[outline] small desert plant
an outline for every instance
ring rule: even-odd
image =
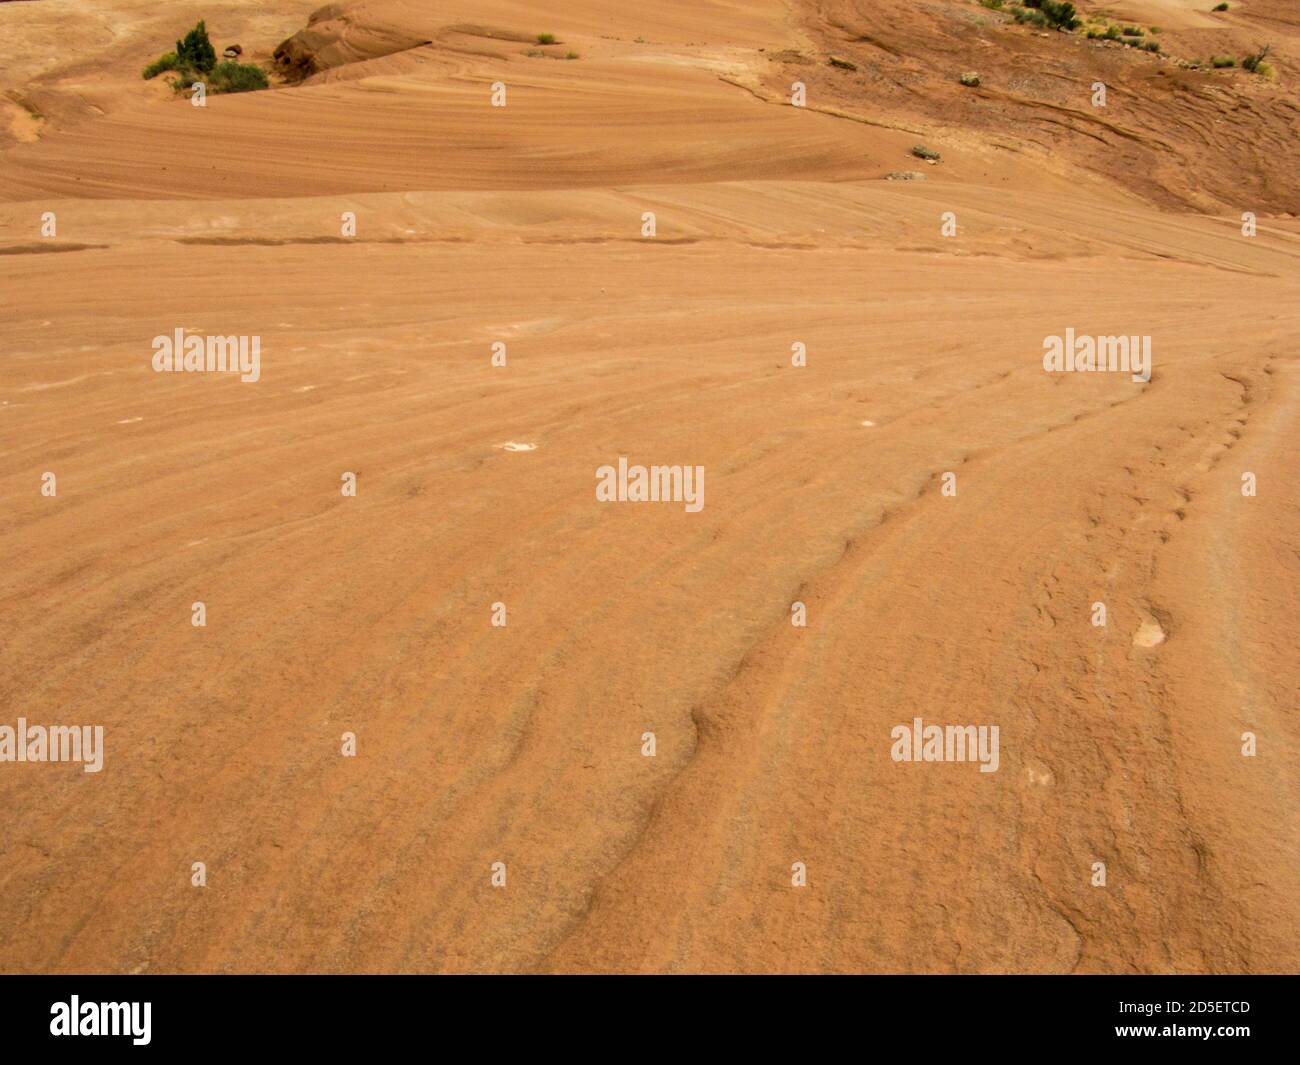
[[[268,88],[269,83],[265,72],[258,66],[230,61],[223,61],[215,66],[210,75],[208,86],[209,91],[215,94],[226,93],[235,93],[259,90]]]
[[[149,80],[166,71],[173,71],[178,69],[178,58],[176,52],[167,52],[151,63],[144,69],[142,76],[145,80]]]
[[[1235,57],[1224,55],[1213,55],[1210,61],[1212,66],[1217,69],[1235,67],[1236,63]]]
[[[206,30],[204,22],[200,20],[196,26],[181,40],[177,42],[176,53],[179,69],[183,68],[204,72],[211,71],[216,64],[216,54]]]
[[[575,60],[579,58],[579,54],[573,51],[568,51],[565,55],[565,60]]]
[[[1133,26],[1124,26],[1121,31],[1122,35],[1130,37],[1139,37],[1144,36],[1144,32],[1141,27]]]
[[[1071,31],[1081,25],[1081,21],[1076,16],[1076,11],[1073,3],[1060,0],[1024,0],[1024,6],[1012,6],[1011,12],[1016,22],[1022,24],[1026,23],[1043,28],[1058,28]]]
[[[536,39],[539,44],[546,45],[554,44],[557,41],[553,33],[541,33],[537,35]]]
[[[1259,64],[1263,62],[1271,50],[1271,45],[1262,45],[1256,53],[1247,54],[1242,60],[1241,67],[1250,72],[1255,72]]]
[[[1048,27],[1048,21],[1045,15],[1039,10],[1016,6],[1011,9],[1012,16],[1018,24],[1028,24],[1043,28]]]
[[[1024,7],[1020,9],[1023,15],[1013,12],[1018,22],[1029,22],[1038,26],[1059,28],[1068,31],[1072,31],[1083,23],[1076,16],[1076,11],[1073,3],[1062,0],[1023,0]],[[1024,9],[1033,9],[1038,13],[1038,17]]]
[[[1265,60],[1271,49],[1271,45],[1261,45],[1257,52],[1250,54],[1243,58],[1242,65],[1243,69],[1261,76],[1271,81],[1276,79],[1276,70],[1272,64]]]
[[[1076,15],[1076,10],[1073,3],[1059,0],[1042,0],[1041,8],[1051,25],[1071,32],[1082,24]]]
[[[144,69],[144,78],[151,78],[164,71],[174,71],[177,76],[169,82],[176,91],[188,91],[196,82],[203,82],[208,92],[215,94],[244,92],[269,88],[269,82],[266,73],[261,67],[232,60],[218,62],[203,20],[199,22],[177,45],[176,51],[167,53]]]
[[[1122,44],[1128,47],[1143,50],[1150,52],[1160,52],[1160,47],[1159,43],[1152,40],[1146,40],[1142,37],[1138,36],[1122,36],[1118,38]],[[1126,29],[1123,33],[1127,33]]]
[[[1213,11],[1218,12],[1226,11],[1230,10],[1228,2],[1221,2],[1212,9]]]

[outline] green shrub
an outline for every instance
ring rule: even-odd
[[[1139,37],[1144,36],[1144,32],[1140,27],[1134,26],[1126,26],[1122,28],[1121,32],[1124,36],[1135,37]]]
[[[215,94],[244,92],[269,88],[269,82],[266,73],[261,67],[232,60],[218,62],[204,23],[202,19],[177,45],[176,51],[167,53],[146,68],[143,75],[147,80],[164,71],[174,71],[177,76],[169,84],[177,91],[189,90],[196,82],[203,82],[208,92]]]
[[[1042,0],[1041,9],[1051,25],[1071,32],[1082,24],[1080,19],[1076,17],[1076,10],[1073,3],[1059,0]]]
[[[1235,57],[1222,55],[1211,56],[1211,63],[1214,68],[1226,68],[1235,67],[1236,63]]]
[[[1060,0],[1023,0],[1024,6],[1015,6],[1010,10],[1017,23],[1027,23],[1043,28],[1059,28],[1072,31],[1083,23],[1076,16],[1076,11],[1073,3]]]
[[[1229,10],[1229,5],[1227,2],[1223,2],[1215,6],[1212,10],[1216,12],[1227,11]]]
[[[145,80],[149,80],[166,71],[173,71],[178,69],[178,58],[175,52],[167,52],[145,68],[142,75]]]
[[[1041,11],[1017,6],[1010,10],[1017,24],[1028,24],[1043,28],[1048,26],[1047,18]]]
[[[211,73],[208,83],[208,91],[215,94],[244,92],[264,89],[268,88],[269,84],[266,73],[259,67],[251,64],[241,64],[235,61],[223,61],[215,66]]]
[[[537,35],[537,42],[544,45],[550,45],[555,43],[556,41],[554,34],[548,33],[542,33]]]
[[[1264,61],[1271,50],[1271,46],[1267,45],[1262,45],[1256,53],[1252,53],[1243,57],[1241,64],[1242,68],[1250,72],[1256,72],[1259,65]]]
[[[204,72],[211,71],[216,64],[216,54],[208,36],[204,23],[201,19],[196,26],[181,40],[177,42],[176,51],[178,62],[178,69],[183,68]]]
[[[1159,43],[1153,40],[1145,40],[1140,36],[1134,36],[1128,35],[1119,37],[1120,42],[1125,46],[1150,52],[1160,52],[1160,47]],[[1129,30],[1125,29],[1123,32],[1127,34]]]
[[[579,58],[579,54],[573,51],[568,51],[565,55],[565,60],[575,60]]]

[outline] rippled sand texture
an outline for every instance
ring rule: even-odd
[[[313,2],[0,3],[0,549],[0,723],[102,724],[105,768],[0,762],[0,971],[1282,972],[1298,967],[1297,707],[1300,264],[1300,16],[1284,0],[1254,0],[1220,16],[1179,0],[1115,4],[1183,59],[1273,43],[1277,82],[1033,30],[961,0],[661,0],[342,2],[312,17]],[[196,108],[139,71],[198,19],[257,63],[293,34],[296,78]],[[152,370],[152,338],[179,330],[260,337],[260,379]],[[596,469],[619,460],[705,467],[705,506],[597,502]],[[892,760],[891,730],[914,720],[999,727],[1000,766]],[[1044,372],[1045,336],[1150,335],[1154,375]],[[910,154],[918,142],[943,154],[933,167]]]

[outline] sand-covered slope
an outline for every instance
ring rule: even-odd
[[[0,147],[0,548],[0,722],[104,726],[104,768],[0,762],[0,971],[1281,972],[1300,964],[1297,892],[1298,403],[1297,30],[1286,4],[1255,0],[1227,19],[1172,0],[1112,8],[1162,28],[1168,58],[1032,31],[979,4],[831,0],[474,2],[135,4],[0,3],[0,36],[30,45],[0,76],[5,100],[45,101]],[[197,20],[275,72],[273,89],[191,104],[138,72]],[[705,468],[704,506],[598,502],[596,469],[619,459]],[[259,377],[153,371],[152,340],[175,332],[260,337]],[[893,760],[891,730],[914,720],[999,727],[999,766]],[[1065,333],[1150,336],[1153,374],[1044,372],[1044,338]],[[1181,58],[1253,45],[1273,39],[1279,79],[1185,69]],[[67,45],[38,62],[34,43],[57,31]],[[1111,86],[1105,110],[1088,102],[1094,80]],[[910,154],[919,141],[943,154],[937,166]]]

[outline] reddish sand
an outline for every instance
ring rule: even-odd
[[[344,1],[313,20],[311,1],[0,3],[0,282],[0,543],[10,563],[0,576],[0,722],[104,726],[104,769],[0,761],[0,971],[1279,972],[1300,966],[1298,783],[1300,316],[1300,26],[1289,2],[1255,0],[1221,16],[1180,0],[1131,0],[1110,9],[1159,33],[1165,57],[1020,26],[974,3],[883,0]],[[197,20],[266,68],[285,37],[296,64],[268,90],[191,103],[139,72]],[[597,501],[597,468],[619,460],[705,467],[704,508]],[[260,337],[260,377],[154,372],[152,339],[175,331]],[[999,726],[1000,765],[893,761],[891,729],[913,722]],[[1045,372],[1044,338],[1065,333],[1151,336],[1153,374]],[[1278,78],[1179,65],[1269,42]],[[937,166],[910,154],[918,142],[943,153]]]

